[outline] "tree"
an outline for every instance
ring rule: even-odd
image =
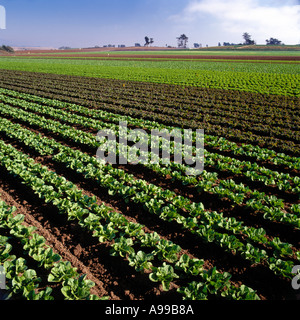
[[[251,39],[251,35],[250,34],[246,32],[246,33],[243,34],[243,39],[244,37],[245,43],[243,44],[248,45],[254,45],[255,43],[255,41]]]
[[[266,40],[266,44],[269,45],[282,45],[282,41],[279,40],[275,38],[271,38],[268,40]]]
[[[146,36],[145,39],[145,45],[143,46],[148,46],[150,44],[150,40],[148,36]]]
[[[149,38],[147,35],[145,38],[145,45],[143,46],[148,46],[154,43],[154,39],[153,38]]]
[[[5,51],[11,53],[15,52],[14,51],[14,49],[12,47],[4,45],[2,45],[1,47],[0,45],[0,50]]]
[[[179,37],[177,37],[178,44],[178,48],[185,48],[187,47],[187,43],[189,38],[184,34],[183,34]]]

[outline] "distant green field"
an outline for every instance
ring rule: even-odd
[[[243,56],[300,56],[300,49],[299,51],[267,50],[266,51],[260,50],[255,51],[251,50],[173,50],[151,51],[94,51],[94,52],[82,50],[77,52],[64,51],[60,52],[40,53],[40,55],[78,55],[99,54],[122,55],[175,55],[173,56],[180,55],[225,55],[232,56],[236,55]]]
[[[212,88],[237,90],[270,94],[275,94],[295,96],[300,96],[300,64],[263,63],[247,62],[247,63],[200,61],[145,61],[115,60],[87,60],[65,59],[47,59],[35,58],[33,59],[0,57],[0,69],[16,70],[82,76],[147,82],[175,84],[185,86],[196,86],[206,88]]]
[[[41,70],[53,71],[66,70],[71,66],[75,72],[75,68],[79,68],[79,72],[84,71],[88,71],[94,74],[98,72],[101,73],[101,69],[106,67],[119,68],[125,68],[129,67],[136,71],[138,68],[153,69],[193,70],[214,71],[220,71],[258,73],[287,74],[300,74],[300,65],[296,63],[284,64],[271,62],[259,63],[253,62],[241,63],[236,63],[232,61],[226,63],[214,61],[189,60],[185,61],[178,60],[166,61],[147,61],[113,60],[98,60],[64,59],[39,58],[35,57],[29,58],[1,57],[0,62],[0,68],[6,69],[6,67],[17,69],[31,69],[27,71],[45,72]]]

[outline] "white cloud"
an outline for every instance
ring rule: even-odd
[[[245,32],[249,32],[254,40],[261,44],[265,43],[265,40],[271,37],[277,38],[288,44],[293,44],[300,43],[300,2],[291,0],[282,1],[276,0],[208,0],[193,0],[187,5],[182,14],[172,17],[172,19],[183,24],[197,26],[204,19],[208,18],[213,22],[216,29],[213,33],[218,34],[225,32],[234,36],[241,35]]]

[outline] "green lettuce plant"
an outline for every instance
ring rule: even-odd
[[[149,279],[154,282],[161,282],[162,286],[164,291],[169,291],[170,285],[170,284],[175,278],[179,278],[179,276],[175,273],[173,268],[172,266],[167,264],[164,262],[162,266],[163,267],[152,267],[152,272],[149,276]]]

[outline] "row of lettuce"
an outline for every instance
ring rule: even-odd
[[[191,258],[185,254],[179,254],[183,251],[178,245],[163,239],[156,233],[144,233],[142,225],[128,221],[124,216],[114,211],[106,205],[97,205],[95,197],[87,197],[71,182],[51,171],[46,167],[39,164],[21,152],[1,141],[0,146],[0,161],[7,171],[20,179],[36,194],[47,203],[51,203],[58,209],[59,213],[68,215],[68,220],[76,220],[83,229],[92,230],[94,236],[98,238],[100,242],[108,242],[111,246],[111,256],[117,255],[124,258],[138,273],[150,269],[149,279],[154,282],[160,282],[164,290],[168,290],[172,281],[183,276],[192,279],[186,286],[179,287],[178,291],[182,294],[184,299],[206,299],[215,295],[221,298],[234,299],[259,299],[254,290],[244,285],[238,287],[230,281],[231,276],[227,273],[220,273],[214,268],[204,270],[204,260]],[[66,274],[62,270],[63,261],[58,264],[59,257],[50,249],[43,250],[45,243],[38,235],[34,236],[33,231],[19,224],[22,219],[21,215],[13,216],[11,210],[2,202],[1,228],[10,228],[12,235],[18,237],[24,245],[24,250],[30,252],[43,266],[52,268],[48,280],[53,281],[63,280],[61,290],[67,299],[97,299],[92,295],[87,295],[87,291],[93,284],[83,276],[76,278],[68,266]],[[31,270],[27,272],[26,267],[15,272],[10,272],[10,267],[13,269],[25,264],[25,260],[19,260],[9,254],[11,248],[5,238],[2,246],[1,257],[3,256],[4,270],[10,282],[12,293],[21,293],[26,299],[51,299],[51,288],[36,293],[35,273]],[[15,277],[22,274],[26,283],[21,283],[19,287],[15,287]],[[155,258],[160,262],[160,266],[155,266],[150,262]],[[80,294],[76,295],[73,285],[79,287]],[[146,248],[136,252],[135,247]]]
[[[222,213],[207,211],[201,203],[195,203],[169,190],[165,190],[109,165],[103,166],[93,157],[35,133],[5,118],[1,118],[0,132],[43,155],[52,155],[52,160],[83,176],[96,182],[111,195],[117,195],[127,202],[141,205],[143,209],[165,221],[178,223],[184,231],[192,234],[202,241],[216,244],[230,254],[239,256],[252,263],[266,264],[276,275],[291,278],[291,269],[299,259],[299,252],[295,252],[291,244],[285,243],[278,238],[270,239],[264,230],[245,226],[243,222],[232,218],[224,217]],[[95,203],[96,199],[85,197],[75,186],[43,167],[31,161],[21,153],[2,143],[2,151],[1,164],[25,181],[42,199],[55,205],[62,212],[68,213],[70,219],[76,219],[102,241],[110,241],[113,255],[119,255],[124,258],[139,272],[151,268],[150,280],[161,282],[165,290],[169,289],[170,282],[176,280],[183,271],[192,277],[200,275],[201,281],[192,281],[179,289],[185,299],[204,299],[216,294],[220,297],[231,298],[258,298],[253,290],[245,286],[235,289],[229,281],[230,275],[217,272],[215,268],[208,270],[203,269],[204,260],[192,259],[185,255],[180,256],[181,247],[161,239],[157,234],[144,234],[143,226],[126,222],[127,220],[105,207],[98,209]],[[2,94],[1,99],[7,103],[0,105],[1,116],[12,118],[27,125],[59,136],[70,141],[93,148],[100,147],[95,135],[74,128],[63,123],[75,124],[87,128],[101,129],[108,128],[117,133],[117,123],[121,120],[126,120],[133,127],[171,129],[158,123],[120,116],[53,100],[43,99],[42,104],[37,97],[26,95],[26,98],[35,99],[39,104],[10,97],[18,94],[7,90],[8,96]],[[219,179],[217,173],[204,171],[201,179],[185,176],[186,166],[171,162],[168,166],[160,162],[159,164],[149,164],[145,166],[165,177],[169,175],[176,181],[180,181],[184,185],[192,185],[200,192],[210,192],[216,194],[221,198],[229,198],[233,205],[245,205],[267,220],[278,221],[299,230],[299,205],[296,204],[288,208],[282,200],[233,181]],[[278,189],[299,194],[299,180],[297,176],[277,173],[271,170],[245,162],[229,160],[219,154],[206,152],[208,162],[219,171],[228,170],[235,174],[242,173],[246,178],[249,170],[250,176],[266,185],[273,185],[273,179]],[[297,162],[296,158],[266,150],[255,148],[253,158],[260,153],[263,159],[281,162],[293,169]],[[229,141],[209,138],[213,144],[230,151],[232,155],[248,151],[249,145],[239,147]],[[156,249],[135,252],[134,247],[138,241],[140,246],[151,243]],[[162,262],[160,267],[153,267],[151,261],[155,258]],[[72,109],[86,116],[69,115]],[[241,234],[247,238],[242,241]],[[105,224],[100,223],[105,219]]]
[[[157,215],[165,221],[175,221],[185,229],[198,236],[205,241],[216,243],[229,252],[240,253],[242,257],[254,263],[258,263],[267,259],[270,267],[276,274],[289,275],[295,259],[299,258],[299,252],[294,253],[290,244],[282,242],[278,237],[269,241],[265,230],[244,226],[243,222],[238,221],[234,218],[223,217],[223,213],[206,211],[202,203],[193,203],[188,199],[177,195],[171,191],[163,189],[136,178],[120,169],[116,169],[109,165],[101,165],[96,159],[78,150],[74,150],[59,143],[54,140],[42,137],[20,126],[4,120],[1,130],[10,137],[16,139],[44,155],[53,154],[52,159],[81,174],[85,177],[94,180],[103,188],[107,189],[109,194],[123,197],[125,201],[129,201],[143,205],[144,209]],[[266,219],[280,220],[299,229],[299,219],[296,214],[284,215],[282,209],[283,202],[274,198],[265,198],[265,195],[258,192],[252,192],[257,201],[249,201],[255,208],[263,203],[268,204],[263,206],[265,210],[264,215]],[[252,242],[263,243],[271,254],[269,258],[266,251],[253,246]],[[248,239],[246,245],[238,239],[239,232],[245,234]],[[206,174],[207,191],[210,191],[210,174]],[[281,212],[281,219],[271,214],[272,209],[276,212]],[[54,191],[49,199],[55,201],[57,195]],[[290,256],[291,261],[277,259]],[[269,210],[269,216],[265,213]],[[229,233],[220,232],[224,230]],[[293,217],[288,220],[288,216]]]
[[[154,164],[149,163],[143,165],[164,176],[169,175],[174,179],[180,181],[184,184],[192,185],[200,190],[209,191],[219,195],[222,198],[227,197],[237,204],[245,204],[249,207],[262,212],[266,218],[272,219],[278,221],[283,221],[294,226],[299,227],[299,205],[295,204],[290,207],[286,207],[283,201],[274,195],[268,196],[263,192],[252,190],[243,184],[237,184],[232,179],[228,180],[218,179],[218,174],[215,172],[204,172],[201,176],[201,180],[191,177],[185,176],[186,166],[177,164],[172,162],[167,165],[160,162],[158,165]],[[87,117],[72,115],[65,111],[33,104],[23,103],[21,101],[11,100],[11,102],[26,109],[52,117],[57,120],[48,119],[42,116],[11,107],[8,105],[1,104],[0,109],[1,114],[5,116],[13,117],[17,120],[61,136],[76,143],[94,148],[99,147],[100,144],[94,135],[59,122],[62,121],[75,124],[79,124],[84,127],[89,128],[94,126],[98,129],[108,128],[118,134],[117,127],[114,123],[101,122]],[[299,177],[277,172],[247,161],[241,161],[215,153],[205,152],[205,163],[211,165],[215,170],[229,172],[241,176],[247,180],[260,182],[264,185],[274,187],[278,190],[293,192],[296,196],[299,192]],[[287,167],[292,164],[294,159],[297,166],[297,158],[292,158],[283,154],[273,154],[274,161],[281,159]],[[46,152],[50,148],[46,145],[44,151],[40,149],[40,152]],[[145,156],[147,159],[152,157],[151,151]],[[147,123],[140,125],[147,126]],[[6,128],[6,124],[2,127]]]
[[[256,153],[247,145],[240,148],[224,139],[212,141],[211,146],[216,146],[219,141],[219,146],[222,151],[230,149],[231,157],[222,155],[216,152],[209,152],[205,150],[205,165],[209,166],[217,171],[231,173],[242,178],[246,183],[253,181],[260,182],[262,186],[270,186],[280,191],[287,192],[291,192],[295,195],[299,193],[299,177],[293,175],[281,173],[256,164],[250,161],[241,161],[235,158],[236,154],[247,154],[253,158],[255,157],[281,164],[288,167],[292,170],[298,167],[299,158],[297,158],[275,153],[269,150],[255,148]],[[107,119],[113,119],[111,123],[89,118],[87,116],[72,115],[70,118],[70,110],[66,111],[48,106],[44,106],[32,103],[23,102],[16,99],[7,99],[13,106],[1,104],[0,111],[2,115],[12,117],[19,121],[59,135],[67,139],[74,141],[79,144],[93,148],[99,147],[100,143],[93,134],[80,130],[74,128],[61,122],[78,125],[88,129],[93,128],[97,130],[102,129],[110,129],[118,135],[118,126],[114,123],[118,120],[120,121],[125,119],[120,116],[110,117],[107,114]],[[219,180],[216,172],[208,174],[200,181],[182,174],[187,167],[171,162],[168,166],[160,164],[154,165],[149,161],[145,166],[165,176],[169,173],[175,180],[179,180],[185,184],[189,184],[201,189],[205,190],[209,189],[222,197],[227,196],[236,203],[241,204],[247,200],[246,195],[250,196],[251,201],[247,201],[247,206],[261,208],[267,216],[278,217],[279,221],[289,221],[297,227],[297,221],[292,222],[295,218],[294,214],[299,211],[299,206],[296,204],[289,208],[285,207],[283,202],[274,195],[269,197],[262,192],[251,191],[249,187],[236,183],[232,180]],[[149,129],[151,124],[154,128],[156,123],[141,122],[143,120],[127,119],[129,125],[139,125]],[[271,201],[276,210],[268,210],[264,204]],[[151,159],[153,154],[150,151],[145,157]],[[210,137],[206,137],[205,143],[209,143]],[[12,106],[22,107],[22,109],[16,109]],[[68,108],[76,107],[72,105],[67,105]],[[167,127],[163,128],[170,130],[173,128]],[[28,108],[31,112],[23,111]],[[66,104],[61,104],[60,107],[66,106]],[[42,115],[33,114],[32,111]],[[50,117],[54,119],[45,118],[44,116]],[[160,129],[161,125],[156,124]],[[100,114],[99,117],[106,116]],[[258,204],[258,200],[263,203]],[[171,150],[174,155],[174,149]]]
[[[0,89],[2,101],[19,107],[25,104],[28,106],[28,102],[33,107],[42,106],[40,105],[52,107],[56,109],[62,109],[79,115],[88,117],[97,120],[98,127],[94,120],[91,125],[97,129],[103,127],[103,121],[106,127],[111,123],[116,124],[126,121],[131,128],[142,128],[150,132],[154,129],[167,129],[171,132],[174,128],[174,126],[168,126],[156,121],[146,120],[140,117],[134,118],[127,115],[122,115],[104,110],[107,106],[101,106],[101,110],[97,109],[93,109],[76,104],[66,102],[61,100],[49,99],[34,95],[6,89]],[[276,166],[280,165],[284,167],[286,166],[291,169],[300,170],[300,161],[298,157],[294,157],[276,152],[273,150],[259,147],[258,145],[246,144],[241,145],[228,140],[223,137],[220,138],[213,135],[209,135],[205,130],[205,143],[208,148],[215,148],[221,151],[228,151],[232,155],[250,158],[256,161],[268,161]],[[48,112],[52,110],[49,108]]]
[[[201,181],[195,177],[190,177],[185,175],[187,168],[185,165],[180,165],[172,162],[168,165],[158,164],[143,164],[148,168],[165,177],[168,175],[185,185],[189,185],[193,186],[199,191],[211,192],[218,195],[221,198],[227,197],[235,204],[241,205],[244,204],[248,207],[262,213],[265,219],[273,221],[279,221],[292,226],[299,228],[299,205],[295,204],[287,209],[283,200],[274,196],[267,196],[264,192],[260,192],[256,190],[252,190],[248,187],[242,184],[235,183],[232,179],[228,180],[222,180],[218,179],[217,173],[212,173],[204,171],[201,175]],[[12,138],[22,140],[26,144],[38,150],[43,155],[53,154],[53,145],[57,149],[53,140],[49,140],[45,143],[40,143],[44,139],[38,135],[34,135],[31,131],[23,129],[18,125],[12,123],[3,117],[2,119],[1,131]],[[36,125],[40,128],[46,129],[56,133],[64,137],[78,141],[80,135],[75,133],[78,131],[70,128],[71,132],[66,130],[59,122],[52,122],[48,119],[31,119],[31,121],[19,111],[8,109],[6,115],[14,116],[15,114],[24,121],[30,121],[31,125]],[[96,161],[91,156],[89,161]]]
[[[106,129],[113,130],[116,135],[119,135],[120,123],[126,121],[131,128],[133,126],[150,130],[156,129],[161,130],[167,130],[171,132],[175,128],[159,125],[158,123],[135,119],[128,117],[120,116],[97,110],[92,110],[82,107],[65,103],[59,103],[52,107],[48,105],[44,106],[36,103],[24,101],[19,99],[25,95],[20,94],[9,91],[8,94],[14,94],[17,98],[12,98],[2,95],[1,100],[13,106],[53,118],[62,122],[81,126],[88,129],[101,130]],[[205,156],[208,162],[207,164],[216,167],[222,170],[222,164],[224,162],[225,170],[229,170],[234,174],[243,174],[253,180],[261,180],[265,185],[276,184],[280,190],[287,190],[299,192],[299,177],[292,177],[288,174],[276,172],[258,165],[249,161],[242,161],[228,157],[223,156],[219,154],[206,151]],[[205,144],[210,147],[214,147],[218,145],[221,151],[231,149],[235,155],[237,154],[263,160],[268,160],[276,164],[287,166],[291,169],[299,169],[299,158],[295,157],[291,157],[283,154],[277,154],[271,150],[252,147],[248,145],[239,146],[224,139],[215,140],[210,136],[205,136]],[[92,134],[89,135],[85,134],[90,140],[94,140],[93,146],[97,146],[97,142]],[[70,113],[75,111],[79,112],[84,115],[73,115],[70,118]],[[43,103],[48,103],[52,100],[43,99]],[[256,172],[258,176],[253,175],[252,172]],[[54,100],[51,104],[56,104]],[[64,108],[68,111],[60,110]],[[195,141],[195,132],[193,137]],[[291,187],[294,184],[296,188]],[[119,124],[115,124],[117,120]],[[230,161],[230,166],[227,165]],[[260,151],[260,153],[254,151]]]
[[[61,256],[53,251],[51,247],[47,245],[44,237],[35,232],[36,228],[32,226],[27,226],[24,222],[24,215],[15,213],[16,207],[9,207],[2,199],[0,202],[0,265],[2,268],[4,283],[0,283],[3,292],[2,299],[10,299],[45,300],[54,300],[53,292],[52,288],[53,284],[59,284],[62,297],[67,300],[100,300],[98,296],[91,294],[91,288],[95,285],[92,281],[87,279],[85,275],[79,274],[69,261],[63,260]],[[47,281],[43,280],[39,275],[37,270],[43,270],[47,270],[48,274]],[[36,264],[36,269],[28,268],[28,262],[31,258]],[[23,253],[18,256],[12,252],[21,252],[15,248],[21,245]],[[45,282],[47,285],[44,290],[39,287],[41,283],[45,286]],[[8,234],[8,236],[1,235],[5,230]],[[100,299],[106,299],[106,296]]]

